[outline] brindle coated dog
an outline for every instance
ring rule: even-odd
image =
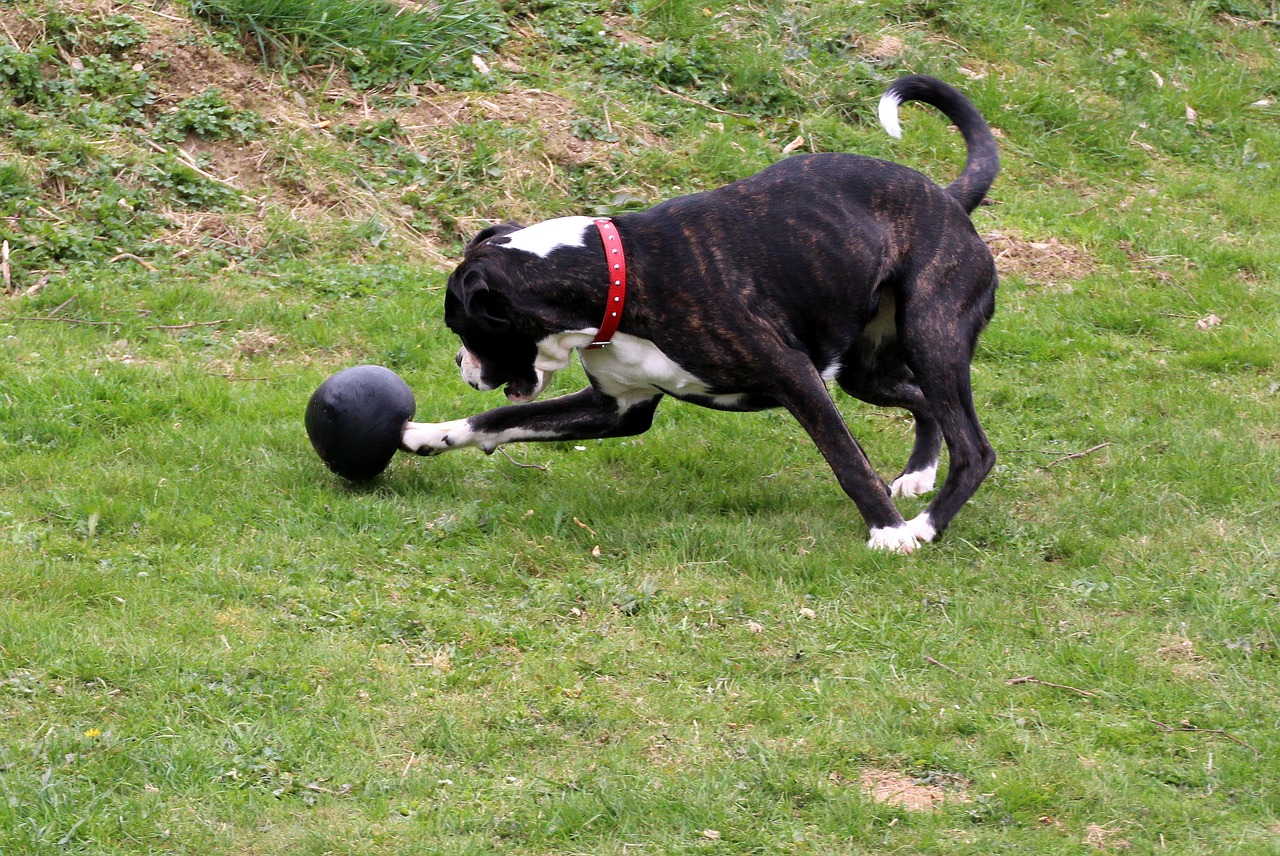
[[[525,227],[509,223],[487,228],[473,239],[447,285],[444,320],[463,342],[457,358],[464,379],[478,389],[504,389],[512,403],[468,418],[439,423],[408,423],[402,437],[403,449],[425,455],[473,445],[489,452],[508,442],[621,437],[646,431],[664,395],[725,411],[785,407],[807,431],[868,523],[871,547],[906,552],[937,537],[984,480],[996,458],[974,412],[969,371],[977,339],[993,314],[997,275],[991,254],[969,220],[999,171],[994,135],[975,107],[957,90],[931,77],[907,76],[892,84],[880,101],[880,119],[888,133],[899,136],[898,106],[913,99],[935,106],[958,127],[967,145],[967,164],[957,180],[944,188],[904,165],[852,154],[796,154],[744,180],[599,222],[589,217],[564,217]],[[886,486],[850,433],[827,389],[832,379],[848,394],[873,404],[905,408],[915,416],[915,445],[902,473]],[[533,401],[576,350],[591,384],[573,395]],[[907,522],[891,500],[933,490],[943,440],[950,455],[946,478],[927,510]]]

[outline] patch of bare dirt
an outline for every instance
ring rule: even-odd
[[[1087,845],[1097,850],[1114,851],[1125,851],[1131,848],[1131,843],[1125,839],[1116,831],[1104,826],[1096,824],[1090,824],[1086,829],[1083,841]]]
[[[854,36],[853,47],[858,56],[864,60],[877,63],[890,61],[901,56],[906,51],[906,43],[902,38],[891,34],[879,34],[875,35],[864,35]]]
[[[1087,250],[1053,237],[1042,240],[1029,240],[1010,232],[993,231],[982,235],[994,257],[998,271],[1003,276],[1016,275],[1036,285],[1063,287],[1097,270],[1097,262]]]
[[[149,76],[154,99],[149,109],[158,116],[173,110],[183,101],[215,87],[233,109],[258,114],[275,132],[246,142],[201,139],[192,134],[178,148],[178,157],[206,177],[235,189],[239,195],[243,210],[232,214],[177,210],[162,213],[175,226],[165,241],[180,248],[224,245],[252,252],[269,244],[278,230],[270,224],[285,214],[298,221],[342,228],[344,222],[375,219],[393,226],[409,251],[439,262],[444,258],[434,240],[408,225],[415,215],[395,198],[374,193],[350,176],[319,170],[308,150],[328,144],[322,112],[330,112],[313,97],[319,94],[335,105],[365,105],[368,101],[339,75],[310,78],[301,72],[286,82],[262,66],[253,56],[225,55],[210,44],[203,24],[168,5],[159,7],[106,0],[66,0],[59,8],[94,20],[125,13],[146,26],[147,39],[126,54]],[[0,7],[0,24],[19,40],[38,41],[41,35],[39,24]],[[374,113],[370,118],[383,118],[388,113]]]
[[[247,359],[253,359],[276,352],[284,344],[282,339],[274,334],[262,329],[251,329],[237,333],[234,339],[234,348],[239,355]]]
[[[144,55],[158,59],[144,61],[145,70],[154,79],[157,96],[153,108],[158,114],[174,109],[179,103],[215,87],[233,109],[257,113],[272,127],[287,127],[314,132],[319,128],[313,109],[301,92],[288,88],[252,58],[230,57],[202,42],[203,32],[196,22],[167,16],[146,19],[149,35]],[[191,136],[180,148],[190,159],[205,162],[207,174],[242,191],[265,196],[274,203],[291,210],[301,205],[328,207],[348,195],[336,192],[328,205],[323,201],[323,187],[310,186],[295,175],[286,181],[279,177],[281,157],[276,145],[263,138],[241,143],[225,140],[204,140]],[[294,81],[305,88],[310,82],[301,75]]]
[[[876,802],[900,807],[908,811],[929,811],[948,803],[962,803],[971,801],[958,782],[952,783],[933,782],[927,779],[921,779],[896,771],[870,768],[862,771],[857,782],[862,791]],[[844,781],[838,774],[834,773],[830,777],[837,782]]]
[[[196,159],[207,158],[209,162],[208,171],[219,179],[241,188],[258,187],[269,183],[264,176],[266,166],[274,163],[271,146],[264,140],[253,140],[243,144],[229,141],[215,141],[205,140],[192,136],[181,145],[182,150]]]
[[[160,82],[156,107],[161,112],[212,87],[219,89],[230,104],[238,109],[255,111],[270,119],[278,111],[281,102],[279,87],[268,81],[255,64],[230,58],[209,46],[180,39],[182,35],[195,36],[190,30],[175,33],[152,28],[148,45],[149,51],[162,57],[146,67],[147,73]]]
[[[149,76],[155,99],[147,110],[162,116],[184,101],[215,87],[234,110],[254,112],[265,120],[271,132],[250,141],[204,140],[193,135],[178,146],[177,156],[206,177],[235,189],[241,199],[240,211],[221,213],[180,210],[162,212],[174,226],[163,240],[184,250],[223,245],[248,252],[261,251],[279,237],[289,219],[341,229],[351,222],[376,221],[387,226],[410,254],[444,264],[441,241],[422,225],[424,213],[394,193],[376,192],[357,176],[326,167],[323,152],[344,144],[333,138],[338,126],[394,119],[406,133],[408,145],[435,161],[466,163],[470,144],[457,128],[486,121],[529,130],[537,145],[520,144],[495,154],[505,178],[527,178],[550,187],[569,183],[568,171],[602,163],[619,144],[659,145],[663,143],[621,105],[593,105],[588,117],[569,99],[543,90],[515,88],[499,92],[455,92],[430,83],[410,88],[412,106],[379,106],[375,95],[354,90],[339,72],[297,73],[286,80],[263,67],[252,55],[225,54],[211,44],[204,26],[175,5],[101,0],[64,0],[58,9],[97,21],[121,13],[137,19],[147,29],[147,41],[129,49],[127,57]],[[0,4],[0,38],[25,49],[43,38],[44,22]],[[610,16],[603,25],[621,41],[642,44],[644,38],[628,31],[623,16]],[[477,212],[449,212],[466,233]],[[508,217],[528,217],[520,198],[512,198]],[[396,0],[410,12],[429,5],[413,0]],[[160,147],[155,142],[113,141],[111,145]],[[489,58],[494,64],[509,67],[516,61],[502,56]]]
[[[1201,679],[1209,674],[1210,664],[1205,657],[1195,651],[1192,639],[1171,636],[1166,638],[1147,660],[1168,668],[1171,673],[1180,678]]]
[[[207,246],[221,246],[246,251],[261,250],[266,244],[266,231],[260,223],[238,219],[231,219],[221,214],[206,211],[175,210],[159,212],[176,227],[169,237],[169,244],[179,247],[196,248]]]
[[[646,49],[653,47],[653,41],[628,29],[629,18],[616,14],[606,14],[602,19],[607,32],[620,43],[626,45],[634,45]]]
[[[18,10],[4,6],[0,6],[0,28],[13,46],[22,51],[28,51],[32,45],[42,38],[42,29],[36,21],[20,14]]]

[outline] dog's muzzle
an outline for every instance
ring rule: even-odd
[[[494,389],[494,385],[486,384],[483,379],[483,373],[481,364],[467,348],[463,347],[458,351],[455,360],[464,381],[477,390],[488,391]]]
[[[492,391],[500,385],[487,382],[484,378],[482,363],[464,346],[458,352],[455,358],[463,380],[475,389],[482,391]],[[547,372],[534,368],[535,382],[529,391],[514,389],[512,383],[507,384],[504,392],[508,399],[515,403],[522,403],[535,400],[546,388],[555,372]]]

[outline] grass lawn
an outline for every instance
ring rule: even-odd
[[[365,35],[280,29],[298,4],[246,22],[235,4],[17,1],[0,6],[0,234],[5,251],[0,317],[0,853],[458,854],[463,853],[1280,853],[1280,31],[1271,2],[723,2],[446,3],[442,30],[397,36],[430,44],[404,62],[376,53]],[[890,140],[873,121],[879,91],[902,72],[934,73],[966,90],[998,131],[1005,170],[975,220],[1003,272],[997,310],[973,366],[977,406],[1000,463],[939,542],[904,557],[867,550],[865,527],[813,446],[786,413],[722,414],[668,401],[638,438],[397,459],[380,480],[352,487],[323,469],[301,427],[307,396],[330,373],[363,361],[394,367],[416,391],[419,420],[453,419],[502,402],[461,382],[442,315],[444,277],[470,235],[493,220],[629,210],[743,176],[796,150],[849,150],[902,161],[946,184],[963,161],[958,137],[925,108],[904,109],[904,140]],[[910,419],[835,396],[878,470],[895,476],[911,447]],[[548,394],[584,383],[576,366]],[[910,517],[928,498],[901,501]]]

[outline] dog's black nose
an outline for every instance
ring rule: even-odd
[[[455,355],[455,362],[458,367],[461,367],[463,360],[462,350]]]

